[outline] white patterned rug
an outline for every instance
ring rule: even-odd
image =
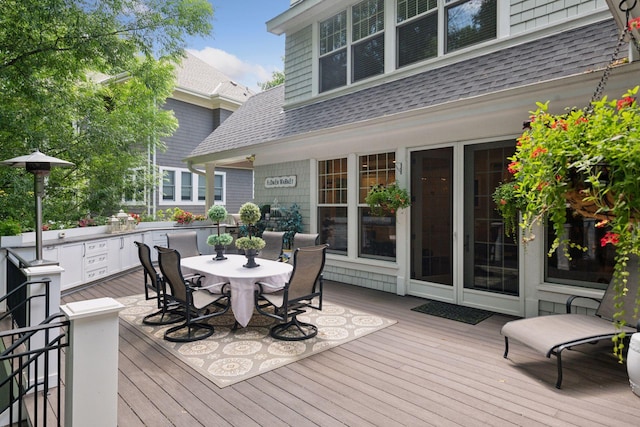
[[[189,343],[173,343],[163,339],[164,332],[169,326],[150,326],[142,324],[142,317],[156,310],[155,300],[145,301],[143,294],[117,299],[127,307],[120,312],[120,318],[137,327],[169,350],[186,363],[193,367],[221,388],[258,375],[358,338],[396,323],[396,321],[323,301],[323,311],[310,310],[304,315],[297,316],[301,321],[315,324],[318,328],[318,336],[307,340],[291,342],[276,340],[269,336],[269,330],[275,320],[255,313],[248,326],[233,331],[234,320],[231,311],[223,316],[208,319],[215,328],[215,333],[207,339]]]

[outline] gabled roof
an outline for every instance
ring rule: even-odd
[[[213,66],[207,63],[191,53],[187,51],[186,56],[183,60],[180,65],[176,67],[176,90],[181,90],[198,93],[210,97],[217,96],[235,100],[241,102],[245,102],[253,93],[250,89],[245,86],[240,85],[233,81]]]
[[[284,111],[284,86],[279,86],[253,96],[226,120],[190,154],[189,159],[246,147],[329,128],[366,121],[389,115],[474,97],[506,89],[588,72],[604,67],[609,60],[619,34],[612,19],[575,29],[464,61],[334,98]]]

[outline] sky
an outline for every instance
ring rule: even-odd
[[[209,0],[214,9],[213,27],[212,34],[205,38],[193,38],[188,41],[187,49],[196,56],[209,63],[236,82],[246,86],[256,92],[261,91],[257,83],[271,80],[273,71],[282,71],[284,67],[283,61],[285,38],[284,34],[279,37],[266,31],[266,22],[287,10],[290,5],[290,0]]]

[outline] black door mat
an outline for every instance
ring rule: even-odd
[[[419,306],[412,308],[411,310],[427,314],[474,325],[490,317],[494,312],[468,307],[462,306],[444,302],[432,300],[427,300],[427,302]]]

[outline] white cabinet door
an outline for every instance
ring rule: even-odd
[[[84,245],[84,243],[71,243],[69,244],[65,244],[58,247],[58,258],[59,264],[64,270],[61,274],[61,289],[64,290],[77,286],[83,283]]]
[[[138,256],[137,247],[134,242],[137,241],[143,242],[142,233],[138,233],[122,236],[122,246],[120,255],[121,267],[124,270],[130,269],[140,265]]]
[[[122,270],[121,261],[121,251],[123,243],[122,240],[122,236],[116,236],[118,237],[113,237],[108,240],[108,270],[109,274],[114,274],[119,272]]]

